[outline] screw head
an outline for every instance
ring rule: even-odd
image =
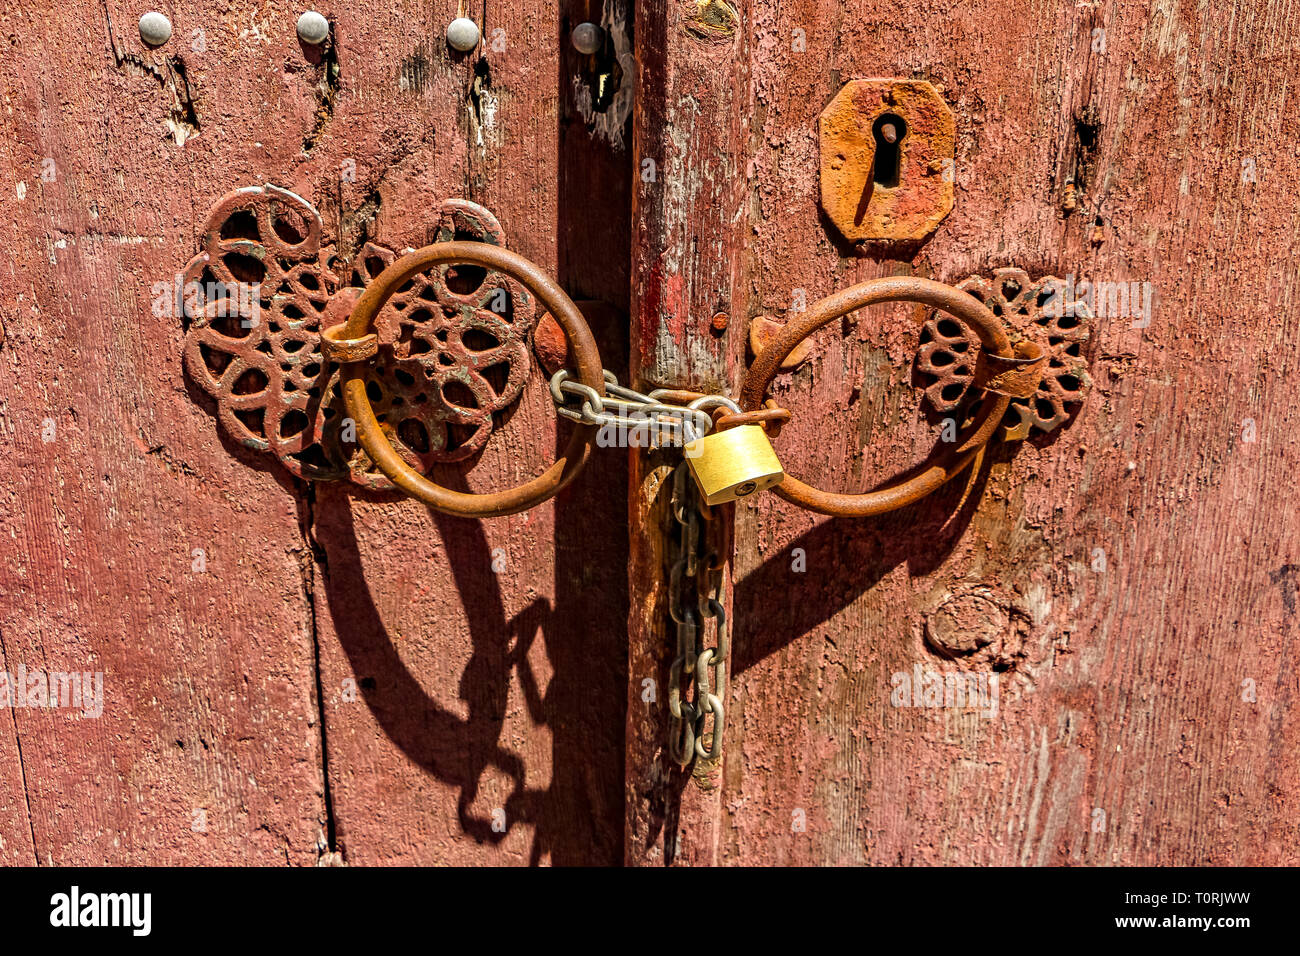
[[[577,51],[585,55],[590,55],[599,51],[604,42],[604,31],[599,25],[589,22],[582,22],[572,31],[571,38],[572,44]]]
[[[172,26],[168,17],[158,11],[151,11],[144,14],[139,20],[139,30],[141,38],[147,45],[154,47],[160,46],[170,39],[172,32]]]
[[[329,33],[329,24],[325,17],[316,11],[309,10],[301,14],[297,21],[296,32],[301,41],[310,45],[318,45],[324,43]]]
[[[465,17],[457,17],[451,21],[447,29],[447,42],[452,48],[461,52],[470,52],[479,44],[480,32],[478,26],[472,19]]]

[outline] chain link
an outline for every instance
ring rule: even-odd
[[[683,768],[696,757],[715,761],[721,756],[727,694],[726,668],[729,652],[729,636],[726,614],[719,597],[722,581],[721,563],[708,545],[705,533],[709,516],[685,462],[678,465],[672,476],[671,508],[679,531],[673,552],[669,584],[669,613],[676,626],[676,652],[670,669],[668,697],[671,716],[669,754]],[[704,621],[715,620],[715,646],[703,647]],[[706,731],[708,716],[713,716],[712,728]],[[688,701],[687,692],[693,683],[694,694]]]
[[[573,378],[567,369],[560,369],[550,379],[550,391],[559,415],[586,424],[628,430],[627,440],[619,443],[634,447],[679,447],[708,434],[714,427],[712,410],[724,408],[731,415],[742,415],[735,401],[720,395],[700,395],[686,405],[674,400],[688,394],[672,389],[656,389],[646,395],[619,384],[615,374],[604,369],[605,395],[600,395],[592,388]]]

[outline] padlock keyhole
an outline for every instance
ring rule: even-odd
[[[878,117],[873,126],[873,134],[875,141],[875,151],[873,181],[874,185],[887,188],[898,187],[900,179],[901,144],[907,132],[906,122],[899,116],[890,112]]]

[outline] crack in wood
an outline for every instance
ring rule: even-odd
[[[315,535],[315,504],[316,488],[312,482],[295,480],[295,497],[298,508],[299,528],[304,547],[299,556],[299,567],[312,652],[312,665],[321,759],[322,798],[325,812],[323,841],[317,843],[318,865],[336,865],[345,859],[345,851],[341,843],[331,783],[326,705],[323,677],[320,630],[316,606],[316,575],[318,567],[322,576],[328,576],[328,554]]]
[[[23,792],[25,811],[29,826],[29,831],[35,865],[40,866],[40,858],[34,826],[34,817],[31,805],[31,798],[27,780],[27,773],[20,734],[18,728],[15,709],[10,708],[11,719],[13,730],[21,787]],[[4,663],[7,671],[9,659],[8,649],[4,641],[3,632],[0,632],[0,658]]]
[[[165,124],[177,146],[183,146],[186,141],[200,132],[200,123],[184,60],[178,55],[163,57],[161,64],[149,61],[138,54],[123,50],[118,44],[114,35],[111,14],[105,4],[109,43],[116,68],[125,74],[154,79],[171,99]]]
[[[310,153],[319,143],[327,127],[333,119],[336,100],[340,87],[340,69],[335,40],[336,25],[331,21],[327,42],[320,52],[316,66],[319,77],[316,87],[317,106],[313,126],[310,132],[304,137],[303,148],[304,153]]]

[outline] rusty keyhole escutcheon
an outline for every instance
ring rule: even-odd
[[[938,91],[931,83],[922,80],[866,79],[848,82],[820,115],[819,126],[821,204],[826,216],[844,237],[852,242],[877,241],[918,241],[927,238],[952,209],[954,192],[955,118]]]

